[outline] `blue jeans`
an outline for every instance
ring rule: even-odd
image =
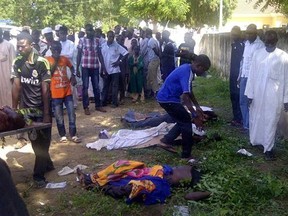
[[[71,137],[75,136],[76,134],[76,117],[74,109],[73,97],[74,96],[70,95],[63,98],[55,99],[51,99],[53,100],[54,114],[56,120],[58,131],[58,132],[61,137],[66,136],[66,132],[64,123],[63,110],[63,104],[65,104],[68,115],[69,123],[69,133]]]
[[[191,153],[193,142],[193,135],[191,119],[190,115],[186,110],[182,104],[178,103],[160,103],[160,106],[166,110],[166,111],[170,116],[176,123],[176,125],[164,136],[167,141],[169,142],[173,142],[180,134],[181,132],[182,138],[182,153],[181,157],[183,158],[187,158],[191,157]]]
[[[82,68],[82,83],[83,81],[82,97],[83,107],[84,109],[89,107],[89,98],[88,94],[89,82],[89,77],[91,78],[91,82],[92,84],[95,102],[95,107],[98,107],[102,106],[101,103],[100,98],[99,79],[99,68]]]
[[[109,92],[109,88],[111,84],[112,94],[112,104],[116,106],[118,106],[118,92],[119,88],[120,72],[119,73],[109,74],[108,77],[103,80],[104,82],[103,90],[102,92],[102,96],[103,104],[107,105],[107,101]]]
[[[248,129],[249,129],[249,106],[248,99],[246,95],[244,95],[246,87],[247,82],[247,78],[241,77],[240,82],[240,107],[242,115],[243,127],[243,128]]]

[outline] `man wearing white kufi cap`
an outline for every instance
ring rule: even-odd
[[[46,49],[41,49],[40,51],[40,55],[45,57],[47,56],[51,56],[52,54],[51,49],[50,51],[50,46],[51,44],[54,40],[53,35],[53,31],[51,27],[44,27],[46,28],[42,29],[42,35],[44,36],[45,40],[44,42],[48,45],[44,48]]]

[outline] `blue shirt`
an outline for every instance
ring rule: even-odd
[[[160,89],[157,95],[157,101],[160,103],[181,103],[181,99],[180,98],[183,93],[190,93],[192,89],[192,82],[194,75],[192,72],[191,68],[191,64],[184,64],[174,70],[166,79],[164,83]]]

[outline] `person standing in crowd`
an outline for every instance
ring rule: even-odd
[[[0,75],[1,79],[0,84],[0,107],[5,106],[5,105],[12,106],[12,95],[10,90],[12,86],[10,78],[11,78],[11,73],[12,63],[15,57],[15,53],[14,46],[3,38],[3,31],[0,27]]]
[[[61,54],[61,56],[64,56],[69,59],[70,62],[73,63],[73,60],[75,47],[74,43],[70,40],[67,39],[68,32],[68,28],[64,25],[59,28],[58,37],[59,35],[59,40],[61,44],[62,49]],[[72,93],[73,97],[74,108],[77,108],[78,101],[77,92],[76,86],[71,86]],[[72,77],[72,73],[68,67],[67,73],[68,71],[68,77],[70,78]],[[80,76],[80,74],[77,75]]]
[[[184,36],[184,43],[181,43],[177,51],[176,56],[179,57],[180,57],[180,65],[188,63],[189,65],[191,62],[191,60],[190,55],[194,53],[195,41],[192,36],[193,36],[193,33],[191,32],[186,32]]]
[[[48,57],[47,58],[51,66],[51,76],[52,74],[51,83],[51,94],[52,102],[54,109],[54,114],[56,121],[59,135],[61,136],[60,143],[67,143],[68,140],[66,136],[66,132],[64,123],[63,106],[64,104],[68,112],[69,125],[69,134],[72,141],[76,143],[80,143],[81,139],[77,137],[76,132],[77,134],[76,127],[76,115],[75,115],[71,84],[72,86],[76,85],[76,80],[75,76],[76,76],[74,68],[70,60],[65,56],[60,55],[61,51],[61,43],[58,41],[54,41],[51,45],[52,56]],[[71,73],[70,78],[67,72],[67,68],[69,68]],[[59,32],[60,39],[61,37],[61,29]]]
[[[41,32],[37,29],[33,29],[32,32],[31,37],[32,35],[33,41],[33,46],[40,54],[42,50],[43,53],[43,51],[47,46],[48,45],[41,40],[40,39]]]
[[[121,32],[121,26],[120,25],[116,25],[114,28],[114,31],[116,39],[117,39]]]
[[[9,42],[11,38],[10,33],[10,31],[4,31],[3,34],[3,39],[4,39]]]
[[[132,48],[131,43],[132,39],[135,39],[133,38],[137,39],[134,37],[134,29],[130,27],[131,28],[128,28],[126,32],[126,36],[124,44],[127,48],[130,55],[131,53],[132,55]]]
[[[242,124],[242,118],[240,106],[239,102],[239,98],[240,92],[238,86],[237,80],[239,75],[240,67],[245,46],[241,36],[241,30],[239,26],[234,26],[231,31],[231,37],[232,41],[231,48],[231,53],[230,74],[229,78],[230,92],[230,98],[232,105],[233,116],[233,120],[231,121],[231,125],[236,126],[241,126]]]
[[[141,36],[140,45],[140,54],[143,58],[144,67],[143,68],[143,80],[144,90],[144,94],[146,97],[148,93],[147,84],[147,77],[149,61],[148,54],[148,43],[149,39],[146,36],[145,30],[144,29],[140,29],[140,38]]]
[[[124,104],[124,99],[127,85],[129,76],[129,73],[127,59],[125,58],[119,65],[121,73],[120,78],[119,85],[120,95],[120,99],[119,104]],[[127,50],[127,46],[126,48],[124,44],[125,39],[122,35],[118,35],[116,38],[117,43],[121,45],[125,50]]]
[[[249,77],[249,72],[252,62],[252,58],[255,52],[260,49],[264,47],[264,44],[257,35],[257,28],[255,24],[251,24],[246,28],[246,33],[247,41],[245,42],[245,46],[243,56],[242,70],[239,74],[238,81],[240,78],[240,97],[239,99],[240,103],[240,107],[242,115],[243,128],[245,132],[249,130],[249,114],[248,99],[246,95],[244,94],[248,77]]]
[[[59,41],[59,31],[62,26],[61,24],[57,24],[55,27],[55,35],[54,39],[55,41]]]
[[[160,53],[160,49],[159,49],[157,41],[153,38],[151,29],[147,28],[146,31],[146,36],[148,39],[148,57],[149,65],[148,63],[147,82],[147,89],[151,92],[149,96],[153,96],[152,97],[156,96],[156,92],[157,92],[159,87],[157,77],[158,68],[160,65],[160,57],[159,59]]]
[[[265,44],[265,48],[260,49],[254,54],[246,87],[245,94],[248,98],[250,106],[250,129],[249,127],[250,142],[253,146],[258,145],[264,146],[265,160],[274,160],[275,158],[273,151],[275,140],[275,136],[277,127],[280,117],[282,111],[288,112],[288,54],[284,51],[276,47],[278,40],[277,33],[272,30],[268,30],[265,34],[264,42]]]
[[[46,46],[42,48],[41,46],[40,48],[40,55],[44,57],[51,56],[52,54],[51,49],[50,51],[51,43],[54,41],[53,32],[51,27],[47,27],[42,30],[42,35],[43,35],[45,39],[44,43],[46,43]]]
[[[162,39],[163,41],[161,49],[161,62],[160,60],[161,68],[162,80],[165,81],[165,80],[168,76],[175,68],[175,46],[173,41],[169,39],[170,35],[170,32],[166,30],[165,29],[162,33]]]
[[[49,62],[44,58],[35,53],[32,45],[33,41],[32,36],[24,32],[17,35],[17,44],[19,55],[15,60],[13,66],[12,104],[12,108],[17,109],[20,101],[21,101],[20,108],[32,108],[37,109],[42,116],[34,119],[35,122],[52,123],[50,104],[50,87],[51,75]],[[49,149],[51,141],[51,125],[50,127],[36,131],[36,133],[29,133],[29,138],[31,142],[33,150],[35,154],[35,160],[33,176],[35,186],[40,188],[46,185],[45,173],[55,169],[49,154]]]
[[[136,102],[138,100],[139,94],[141,102],[144,102],[144,93],[143,76],[143,72],[144,64],[142,56],[140,54],[140,48],[139,46],[135,46],[133,49],[133,55],[130,56],[128,60],[128,63],[130,72],[130,76],[128,88],[128,92],[131,93],[132,101],[132,102]]]
[[[175,119],[176,124],[160,141],[168,145],[172,145],[174,140],[181,134],[182,136],[182,152],[181,157],[187,159],[191,157],[191,153],[193,142],[193,138],[192,123],[193,121],[197,128],[202,129],[203,125],[202,121],[203,119],[203,113],[193,93],[192,88],[192,81],[195,75],[200,76],[205,73],[205,71],[209,69],[211,65],[210,59],[205,55],[199,55],[193,60],[192,64],[185,64],[175,69],[166,79],[164,83],[160,89],[157,95],[157,100],[160,105],[170,116],[174,121]],[[181,98],[182,96],[183,103],[187,108],[190,112],[189,114],[181,102]],[[196,110],[193,107],[195,104]]]
[[[112,107],[115,108],[119,106],[118,99],[119,82],[120,76],[120,69],[119,65],[127,58],[128,54],[127,50],[125,49],[114,40],[115,36],[114,32],[112,31],[108,31],[107,34],[107,38],[108,38],[107,42],[102,45],[102,56],[100,57],[102,68],[101,67],[102,70],[101,75],[104,80],[104,84],[102,93],[103,105],[107,105],[107,100],[110,84],[112,85]]]
[[[79,74],[80,68],[80,62],[82,67],[82,78],[83,86],[82,97],[83,107],[85,115],[90,115],[88,90],[89,86],[89,77],[92,83],[95,103],[95,110],[102,112],[106,112],[102,105],[100,98],[99,77],[99,61],[98,57],[100,50],[100,46],[99,42],[95,37],[95,32],[92,24],[86,24],[85,29],[86,33],[86,37],[81,38],[78,45],[77,64],[76,68],[77,74]]]

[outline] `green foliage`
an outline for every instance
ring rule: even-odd
[[[188,13],[186,14],[186,18],[184,24],[191,27],[196,27],[194,26],[200,27],[204,24],[211,26],[215,25],[218,26],[219,22],[220,5],[220,1],[218,0],[187,0],[190,9]],[[223,0],[223,19],[224,23],[225,23],[227,19],[231,16],[232,12],[235,8],[238,1]]]
[[[135,17],[133,18],[148,20],[152,20],[156,22],[166,21],[173,20],[179,20],[180,22],[185,20],[185,14],[188,12],[189,8],[185,0],[152,0],[148,1],[144,0],[132,1],[128,0],[124,0],[124,5],[120,7],[122,8],[120,10],[121,14],[130,18]]]
[[[23,26],[26,25],[36,28],[42,28],[48,26],[54,26],[57,24],[64,24],[73,30],[77,30],[85,24],[89,22],[94,24],[99,21],[105,31],[112,29],[117,23],[125,26],[129,25],[134,26],[138,24],[140,20],[151,21],[154,23],[159,22],[163,24],[170,22],[174,24],[186,25],[190,27],[198,27],[205,24],[214,25],[218,25],[219,9],[219,0],[213,0],[149,0],[151,1],[141,0],[134,1],[126,0],[63,0],[59,1],[33,0],[23,0],[19,1],[13,0],[0,0],[0,18],[11,19],[15,24]],[[230,15],[232,10],[235,6],[235,2],[228,0],[224,0],[223,16],[225,21]]]
[[[255,4],[256,7],[260,7],[262,11],[264,11],[270,6],[274,7],[276,10],[276,12],[280,12],[284,14],[288,15],[288,0],[257,0]]]

